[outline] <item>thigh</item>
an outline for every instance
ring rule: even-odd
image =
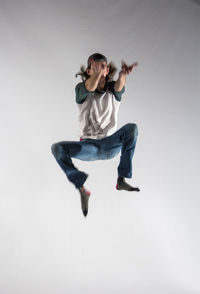
[[[122,146],[121,130],[118,130],[113,134],[109,136],[102,139],[101,138],[101,142],[100,147],[101,145],[100,151],[100,155],[101,159],[110,159],[118,155],[121,150]]]
[[[60,142],[60,143],[65,150],[67,155],[72,158],[81,159],[79,160],[88,161],[98,160],[99,158],[99,151],[98,146],[97,146],[91,142],[88,142],[87,139],[86,140],[80,141],[64,141]]]

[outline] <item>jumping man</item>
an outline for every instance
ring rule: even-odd
[[[72,162],[72,158],[80,159],[84,161],[105,160],[113,158],[121,151],[120,161],[118,168],[118,176],[116,186],[116,190],[136,191],[140,191],[138,187],[133,187],[126,182],[124,178],[132,178],[132,159],[134,154],[138,133],[138,129],[136,123],[127,123],[117,131],[117,115],[122,96],[125,90],[126,75],[129,75],[138,64],[137,61],[129,66],[123,61],[121,69],[117,80],[113,82],[113,77],[117,70],[112,62],[108,63],[106,57],[99,53],[94,53],[88,59],[86,71],[82,65],[81,70],[77,75],[82,75],[82,82],[78,83],[75,88],[76,97],[76,101],[79,111],[79,141],[62,141],[54,144],[50,147],[56,160],[66,175],[69,181],[79,190],[81,199],[81,206],[84,216],[87,216],[88,210],[88,203],[91,192],[85,188],[84,184],[88,176],[86,173],[77,169]]]

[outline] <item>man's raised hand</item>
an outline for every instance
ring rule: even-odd
[[[138,66],[138,62],[136,62],[129,66],[122,60],[121,64],[122,62],[121,70],[119,74],[122,75],[126,75],[132,72],[134,67]]]
[[[91,63],[91,73],[92,75],[96,75],[101,76],[104,72],[104,68],[101,63],[102,62],[95,62],[92,58]]]

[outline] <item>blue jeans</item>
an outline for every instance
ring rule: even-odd
[[[118,176],[128,178],[132,178],[132,159],[134,152],[136,144],[138,132],[137,124],[129,123],[122,127],[117,131],[111,135],[100,139],[92,139],[88,138],[81,141],[63,141],[56,143],[54,143],[51,147],[52,152],[56,160],[62,169],[65,173],[69,181],[73,183],[78,190],[83,185],[87,178],[88,174],[78,170],[74,165],[71,158],[79,159],[84,161],[105,160],[110,159],[116,156],[121,150],[121,154],[120,161],[118,168]]]

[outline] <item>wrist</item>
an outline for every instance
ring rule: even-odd
[[[125,85],[125,81],[121,81],[123,80],[119,78],[118,79],[115,83],[114,88],[116,92],[120,92],[123,88]]]
[[[126,74],[122,73],[120,73],[118,79],[118,83],[121,84],[125,85],[126,81]]]

